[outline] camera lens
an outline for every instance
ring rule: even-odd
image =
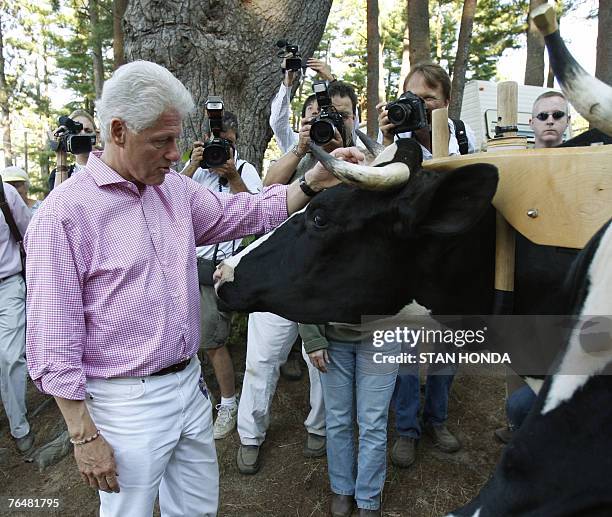
[[[219,144],[212,144],[205,147],[203,154],[203,162],[207,168],[216,167],[220,166],[227,162],[229,158],[229,153],[227,149],[223,146]]]
[[[395,125],[400,125],[405,123],[409,119],[411,114],[411,110],[410,106],[398,102],[390,104],[388,108],[388,118],[391,123]]]
[[[334,138],[335,130],[333,123],[329,120],[323,119],[325,120],[318,120],[313,123],[310,130],[310,137],[315,143],[319,145],[323,145],[329,142]]]

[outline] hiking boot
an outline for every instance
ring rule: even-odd
[[[298,381],[302,378],[301,357],[299,356],[292,357],[290,356],[286,362],[280,367],[280,372],[282,376],[288,380],[294,381]]]
[[[23,437],[19,438],[14,438],[15,443],[16,447],[20,453],[24,453],[28,451],[33,447],[35,438],[32,430],[30,430],[28,434]]]
[[[392,447],[391,454],[391,459],[393,464],[401,468],[406,468],[412,465],[415,460],[416,439],[411,437],[399,436]]]
[[[237,455],[237,463],[238,469],[241,474],[252,475],[257,473],[260,469],[259,454],[260,446],[254,445],[244,445],[240,444]]]
[[[511,440],[513,436],[514,432],[513,430],[508,427],[503,427],[495,430],[494,433],[495,437],[502,443],[504,444],[508,444]]]
[[[229,406],[220,404],[216,406],[217,412],[218,410],[217,417],[214,423],[213,432],[213,436],[215,440],[222,439],[229,435],[236,427],[237,419],[238,405]]]
[[[425,426],[426,430],[433,440],[435,445],[443,452],[450,453],[457,452],[461,447],[459,440],[449,431],[445,424],[436,425],[428,424]]]
[[[355,503],[354,496],[350,495],[341,495],[332,493],[331,497],[330,510],[332,517],[350,517],[352,513]]]
[[[308,433],[306,441],[304,447],[303,451],[303,455],[308,458],[314,458],[321,457],[326,455],[326,437],[318,435],[312,433]]]

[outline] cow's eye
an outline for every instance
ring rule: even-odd
[[[315,227],[319,228],[323,228],[327,226],[327,220],[324,215],[320,214],[322,213],[318,213],[314,215],[313,220]]]

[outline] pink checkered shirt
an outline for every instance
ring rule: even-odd
[[[161,186],[146,186],[140,194],[136,185],[124,179],[92,153],[85,169],[56,188],[42,205],[29,227],[25,241],[27,252],[27,358],[29,373],[39,389],[52,395],[75,400],[84,400],[86,378],[145,376],[193,356],[199,348],[199,295],[195,246],[226,241],[246,235],[268,232],[287,217],[286,186],[272,186],[259,195],[243,194],[229,195],[213,192],[184,176],[170,172]]]

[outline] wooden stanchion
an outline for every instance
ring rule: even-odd
[[[449,137],[448,114],[448,108],[440,108],[432,111],[432,152],[433,158],[438,158],[447,157],[449,154]]]

